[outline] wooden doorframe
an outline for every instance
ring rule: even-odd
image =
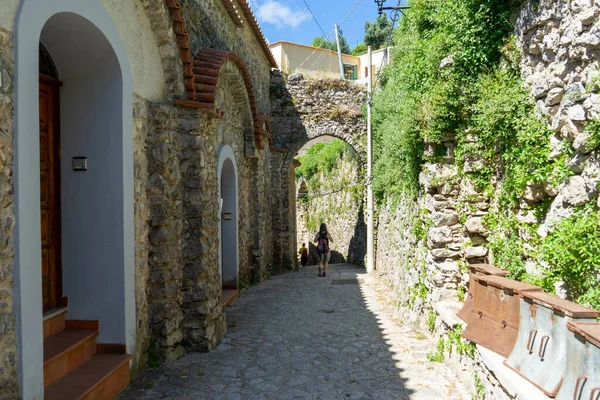
[[[53,147],[54,151],[52,155],[53,159],[53,182],[54,199],[57,203],[51,223],[51,229],[53,236],[56,240],[55,248],[56,254],[54,274],[54,296],[52,296],[52,305],[51,309],[61,307],[62,303],[62,230],[61,226],[62,212],[61,189],[61,169],[60,112],[60,99],[59,88],[63,85],[62,81],[43,74],[39,73],[39,78],[40,86],[43,84],[53,88],[52,106],[53,142]]]

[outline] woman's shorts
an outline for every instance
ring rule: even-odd
[[[318,254],[318,258],[320,262],[329,262],[331,258],[331,252],[327,252],[329,253]]]

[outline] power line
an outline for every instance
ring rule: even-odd
[[[308,5],[305,0],[302,0],[308,9],[312,16],[324,35],[324,41],[296,68],[296,70],[300,69],[316,52],[319,49],[323,49],[321,46],[325,44],[329,39],[331,35],[335,32],[335,29],[330,32],[329,35],[325,35],[325,33]],[[363,0],[358,0],[353,7],[338,26],[341,27],[355,10],[362,1]],[[311,69],[316,65],[325,57],[325,52],[315,59],[310,68]],[[364,9],[360,12],[364,11]]]
[[[341,27],[348,18],[354,11],[361,2],[363,0],[358,0],[356,4],[354,6],[346,16],[343,21],[339,24],[337,25]]]
[[[320,47],[325,44],[328,40],[329,42],[329,38],[335,31],[336,30],[332,30],[329,35],[326,36],[324,41],[318,46],[315,49],[296,69],[297,70],[301,68],[304,64],[305,63],[315,54],[317,50],[322,49],[324,48]],[[315,62],[311,67],[315,65],[316,61]]]
[[[324,31],[317,19],[310,8],[305,0],[303,0],[304,3],[315,21],[319,27],[324,36],[327,36]]]

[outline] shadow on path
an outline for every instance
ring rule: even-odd
[[[414,352],[424,357],[432,344],[415,338],[415,332],[400,326],[385,316],[380,304],[382,293],[377,291],[372,283],[375,277],[364,274],[364,269],[348,264],[331,265],[326,278],[317,277],[317,266],[302,268],[300,272],[284,274],[250,288],[226,310],[228,333],[217,349],[210,353],[191,353],[157,368],[145,370],[119,399],[403,399],[460,399],[443,364],[434,364],[415,358]]]

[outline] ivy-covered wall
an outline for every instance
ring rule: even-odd
[[[403,242],[426,244],[425,261],[405,266],[409,270],[418,269],[431,300],[458,298],[464,293],[466,263],[486,260],[510,271],[509,277],[542,285],[547,290],[589,306],[600,307],[600,292],[597,288],[600,260],[597,183],[600,179],[600,161],[596,150],[600,142],[598,67],[600,40],[599,6],[587,0],[535,1],[465,0],[413,0],[411,9],[395,34],[395,61],[384,73],[381,92],[374,99],[375,149],[376,160],[374,184],[380,211],[378,267],[389,268],[388,254],[393,253],[391,236]],[[399,232],[391,217],[398,211],[414,225]],[[411,276],[391,271],[391,275]]]
[[[442,308],[460,307],[468,285],[468,263],[489,262],[509,271],[509,277],[543,286],[546,290],[584,305],[600,308],[600,241],[598,185],[600,178],[600,73],[600,4],[591,0],[410,0],[411,8],[395,33],[393,62],[381,76],[381,90],[375,94],[373,107],[375,142],[374,188],[378,206],[376,269],[387,277],[399,300],[399,308],[405,319],[434,331]],[[506,398],[507,394],[485,373],[474,378],[478,397]],[[431,358],[444,359],[444,344],[457,332],[449,330],[441,339],[441,351],[432,351]],[[469,351],[460,354],[471,357],[479,357]]]
[[[366,252],[366,227],[364,207],[364,168],[359,158],[351,147],[341,140],[337,139],[331,142],[314,144],[303,156],[297,157],[301,164],[296,170],[297,187],[299,191],[297,202],[297,227],[298,249],[303,241],[309,248],[309,263],[313,264],[317,258],[315,243],[311,243],[321,223],[325,222],[335,242],[331,246],[332,254],[331,263],[349,262],[358,265],[364,265]]]

